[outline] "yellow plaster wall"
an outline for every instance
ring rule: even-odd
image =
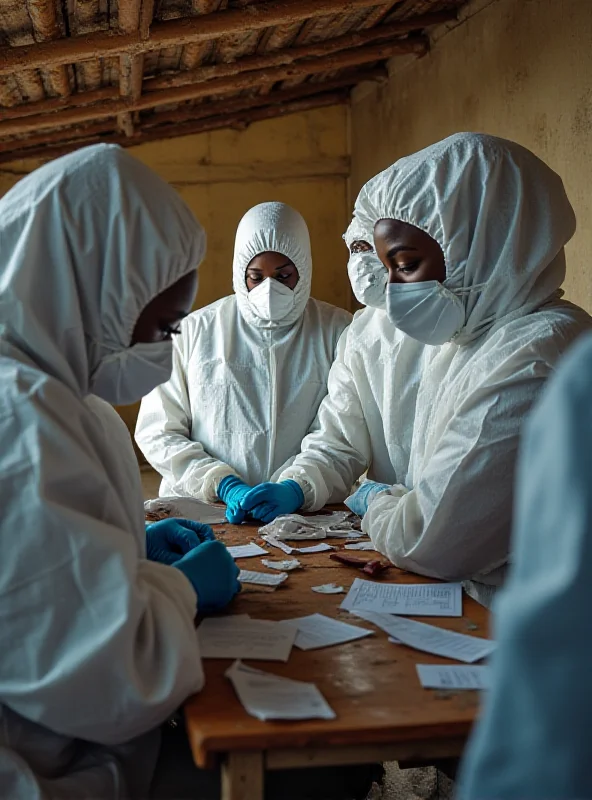
[[[200,279],[197,306],[204,306],[232,292],[232,260],[235,230],[241,217],[251,206],[264,201],[276,200],[286,202],[300,211],[308,223],[313,249],[313,296],[348,309],[352,301],[346,269],[347,251],[340,238],[345,228],[348,216],[347,185],[350,168],[347,134],[347,109],[342,105],[252,124],[245,132],[224,130],[138,146],[130,149],[133,154],[151,167],[179,191],[206,229],[208,236],[208,253],[199,273]],[[0,166],[0,196],[22,176],[36,167],[38,162],[22,161]],[[136,408],[131,407],[119,410],[130,427],[134,425]]]
[[[592,312],[592,0],[477,0],[466,7],[461,24],[450,30],[443,28],[436,30],[431,54],[419,60],[392,60],[390,81],[381,87],[361,86],[354,93],[351,114],[352,198],[365,181],[403,155],[411,153],[452,133],[465,130],[487,132],[517,141],[535,152],[562,176],[578,219],[578,230],[568,248],[568,274],[565,284],[566,296]]]

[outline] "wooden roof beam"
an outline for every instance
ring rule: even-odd
[[[143,40],[141,32],[123,33],[101,32],[39,44],[15,47],[0,48],[0,75],[9,74],[18,70],[40,68],[61,64],[67,64],[125,53],[138,54],[174,46],[215,39],[239,32],[264,29],[276,25],[337,13],[346,13],[354,9],[382,5],[376,0],[265,0],[263,2],[240,8],[200,16],[177,19],[156,23],[151,27],[149,38]]]
[[[250,71],[268,69],[290,64],[305,58],[319,57],[385,40],[393,39],[412,30],[416,30],[455,19],[456,15],[450,12],[441,12],[419,16],[388,25],[352,33],[312,44],[289,48],[264,55],[247,56],[229,63],[220,63],[178,73],[174,75],[158,77],[146,81],[145,89],[147,92],[210,80],[216,78],[227,77]],[[274,80],[274,72],[270,77]]]
[[[0,163],[27,158],[54,158],[83,146],[99,142],[115,143],[128,146],[201,133],[224,128],[244,129],[255,122],[334,105],[346,103],[348,99],[348,92],[341,91],[322,94],[279,106],[275,104],[265,108],[252,110],[240,115],[233,114],[217,116],[184,124],[164,124],[145,132],[136,132],[133,137],[127,137],[116,134],[103,136],[96,134],[83,136],[61,144],[47,147],[30,147],[16,150],[0,152]]]
[[[270,82],[270,71],[266,69],[228,78],[217,79],[197,84],[151,92],[143,95],[138,101],[122,99],[54,113],[0,122],[0,136],[16,135],[95,120],[102,117],[111,117],[126,111],[139,111],[163,105],[251,89]],[[271,76],[277,81],[285,80],[298,76],[305,76],[344,69],[387,59],[396,54],[409,53],[425,53],[429,43],[425,36],[357,48],[324,57],[302,61],[275,70]]]
[[[337,78],[320,84],[305,84],[294,89],[274,92],[271,96],[258,95],[254,97],[241,96],[233,99],[201,104],[197,106],[187,106],[171,111],[157,113],[143,120],[143,131],[167,123],[184,123],[217,116],[241,113],[258,107],[288,103],[353,86],[363,81],[387,81],[388,73],[384,66],[370,69],[360,70],[343,74]],[[0,153],[47,144],[59,144],[69,140],[72,129],[60,129],[16,140],[12,138],[0,141]],[[113,133],[113,122],[107,119],[78,128],[80,135],[86,138],[103,133]]]
[[[54,98],[28,103],[22,103],[9,109],[2,108],[0,119],[2,121],[14,119],[66,109],[88,106],[102,101],[118,99],[119,95],[119,89],[112,86],[107,86],[92,91],[75,93],[68,98]]]
[[[149,30],[152,20],[154,5],[154,0],[119,0],[118,10],[119,18],[119,28],[122,34],[132,34],[139,30],[141,37],[145,40],[149,35]],[[143,53],[131,55],[123,52],[120,56],[120,78],[119,91],[121,96],[135,102],[141,97],[143,80],[144,58]],[[133,114],[127,111],[118,115],[117,120],[118,127],[126,136],[131,137],[134,132]]]
[[[36,39],[41,42],[48,42],[59,39],[62,34],[57,17],[55,0],[26,0],[26,7],[30,17]],[[71,90],[67,66],[63,65],[49,66],[48,74],[53,91],[60,97],[69,97]]]
[[[170,76],[163,76],[145,81],[144,90],[148,92],[163,88],[168,88],[199,82],[217,77],[227,77],[249,71],[274,67],[292,63],[299,58],[312,57],[339,51],[348,47],[357,46],[390,38],[404,33],[449,21],[455,18],[455,14],[449,11],[422,15],[391,24],[310,45],[282,50],[261,56],[249,56],[230,63],[217,64],[183,72]],[[54,98],[33,103],[22,104],[10,111],[4,110],[2,116],[3,121],[101,102],[107,100],[115,100],[119,96],[117,91],[109,86],[94,91],[75,94],[68,101]],[[138,86],[138,77],[126,76],[130,70],[128,59],[122,67],[122,81],[128,80]]]
[[[45,145],[58,145],[82,138],[86,138],[106,134],[112,134],[114,130],[114,121],[106,119],[95,123],[68,129],[61,128],[53,131],[47,131],[38,135],[29,136],[22,138],[12,138],[0,141],[0,154],[10,154],[28,149],[41,147]]]
[[[203,103],[199,105],[182,107],[172,111],[157,113],[143,120],[143,130],[162,123],[165,118],[169,122],[184,123],[208,117],[238,113],[254,108],[287,103],[340,89],[350,88],[364,81],[378,81],[382,82],[388,80],[388,71],[383,67],[377,67],[372,69],[358,70],[345,73],[336,78],[320,83],[305,83],[293,89],[276,91],[265,95],[260,94],[250,97],[242,95],[238,97],[210,103]]]

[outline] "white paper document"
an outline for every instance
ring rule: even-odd
[[[328,583],[330,584],[325,584],[311,587],[312,591],[323,594],[336,594],[343,593],[345,590],[343,586],[333,583]]]
[[[414,584],[379,583],[356,578],[340,607],[350,611],[373,611],[394,614],[420,616],[449,616],[454,617],[462,615],[462,588],[460,583]]]
[[[336,715],[330,707],[319,690],[314,684],[287,679],[248,667],[237,660],[224,674],[230,679],[242,705],[249,714],[261,720],[271,720],[334,719]]]
[[[287,662],[297,633],[297,628],[272,621],[251,619],[245,614],[224,617],[209,617],[203,620],[197,630],[198,639],[202,658],[221,658],[266,660]]]
[[[225,506],[207,504],[194,498],[169,496],[147,500],[144,504],[145,511],[163,519],[169,517],[178,517],[208,524],[218,524],[227,522],[225,514]]]
[[[285,624],[293,624],[299,630],[294,643],[299,649],[308,650],[323,648],[356,640],[373,634],[372,630],[348,624],[318,613],[307,616],[285,620]]]
[[[328,551],[336,548],[326,543],[318,543],[320,544],[309,546],[303,547],[293,548],[295,551],[303,554],[310,553],[314,553]]]
[[[489,666],[441,665],[416,665],[419,680],[424,688],[432,688],[453,690],[468,689],[475,689],[480,690],[489,688]]]
[[[352,611],[353,614],[378,626],[398,642],[425,652],[469,663],[473,663],[491,654],[495,648],[495,642],[490,640],[459,633],[434,626],[389,614],[359,611]]]
[[[281,550],[287,554],[292,554],[295,550],[295,549],[271,535],[262,535],[261,538],[271,546],[275,547]]]
[[[362,550],[375,551],[375,547],[371,541],[364,541],[362,542],[352,543],[343,545],[346,550]]]
[[[288,578],[288,574],[286,572],[274,573],[266,573],[248,570],[240,570],[238,578],[241,583],[256,584],[266,586],[277,586],[283,583]]]
[[[228,551],[234,559],[240,558],[251,557],[262,555],[267,555],[268,551],[264,549],[254,542],[248,543],[250,544],[231,546],[227,547]]]
[[[302,566],[301,562],[297,559],[290,559],[275,561],[268,559],[262,559],[262,564],[267,567],[275,570],[282,571],[291,571],[299,568]]]

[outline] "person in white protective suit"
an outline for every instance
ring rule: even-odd
[[[516,515],[512,546],[512,564],[506,586],[495,601],[494,634],[498,644],[490,666],[490,689],[484,700],[484,710],[470,740],[459,781],[461,800],[579,800],[592,797],[592,777],[589,766],[592,735],[592,697],[588,689],[592,665],[592,647],[590,637],[590,607],[592,599],[592,338],[587,336],[565,358],[526,425],[518,471]]]
[[[179,196],[149,169],[117,147],[104,145],[84,149],[42,167],[19,183],[0,200],[0,611],[4,653],[0,663],[0,797],[16,800],[146,798],[159,744],[158,728],[204,681],[194,624],[195,615],[225,606],[240,587],[232,558],[206,525],[168,519],[144,528],[142,491],[129,437],[105,401],[129,404],[170,376],[174,327],[191,308],[197,285],[196,269],[205,251],[205,233]]]
[[[458,134],[398,162],[371,180],[360,192],[346,239],[351,246],[349,271],[358,300],[372,306],[356,314],[329,375],[329,392],[319,410],[317,429],[304,439],[301,453],[277,480],[298,482],[305,500],[301,507],[308,512],[346,499],[355,480],[367,469],[369,479],[348,502],[363,518],[362,526],[379,550],[401,568],[436,578],[470,581],[465,588],[486,605],[503,578],[508,555],[515,463],[521,424],[561,354],[592,321],[582,310],[560,299],[559,289],[565,274],[564,246],[575,230],[575,218],[559,177],[528,150],[505,140],[479,134]],[[375,240],[382,264],[371,246]]]
[[[282,511],[270,501],[243,508],[241,502],[252,485],[274,480],[300,450],[301,441],[309,431],[327,389],[327,379],[339,338],[351,320],[350,313],[310,297],[312,266],[309,233],[302,215],[283,203],[269,202],[252,207],[241,220],[236,235],[233,269],[234,294],[193,313],[183,322],[181,335],[175,340],[173,377],[143,400],[136,429],[136,441],[149,462],[163,477],[159,495],[186,495],[211,503],[221,499],[226,503],[228,520],[239,524],[249,514],[266,522]],[[291,483],[285,487],[298,505],[301,500],[299,485]]]

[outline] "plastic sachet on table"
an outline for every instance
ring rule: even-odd
[[[161,497],[144,501],[145,520],[147,524],[171,517],[177,517],[207,524],[218,524],[226,522],[225,507],[208,504],[193,498],[171,496],[173,497]]]
[[[290,514],[278,516],[275,520],[259,529],[260,535],[270,535],[279,541],[290,540],[317,540],[329,537],[344,538],[359,538],[364,536],[359,527],[360,521],[358,517],[348,512],[332,512],[328,514],[305,516],[297,514]]]

